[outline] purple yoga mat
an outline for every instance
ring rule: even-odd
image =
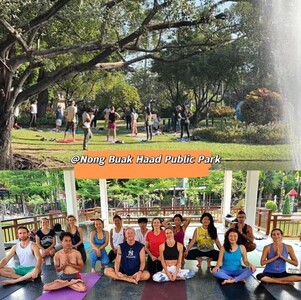
[[[67,287],[65,288],[53,291],[48,291],[43,293],[37,300],[51,300],[55,299],[64,300],[71,300],[69,299],[76,300],[80,300],[84,298],[90,290],[95,284],[102,276],[96,273],[81,273],[82,280],[84,281],[87,287],[87,291],[85,292],[77,292]]]

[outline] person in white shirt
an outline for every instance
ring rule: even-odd
[[[11,279],[1,281],[0,284],[4,285],[15,284],[23,281],[34,280],[40,275],[41,271],[42,257],[40,253],[39,248],[36,244],[30,241],[29,236],[29,230],[24,226],[19,226],[17,232],[18,238],[19,240],[16,245],[13,246],[7,256],[0,261],[0,276],[11,278]],[[10,259],[14,257],[14,254],[18,256],[21,265],[13,268],[6,266]]]
[[[115,227],[110,230],[110,243],[111,249],[108,255],[110,263],[114,261],[116,257],[117,253],[117,249],[119,245],[120,244],[124,242],[125,238],[124,232],[124,228],[122,226],[122,220],[120,216],[118,215],[114,215],[113,220]]]
[[[90,107],[88,107],[84,112],[82,115],[82,120],[84,135],[83,146],[83,150],[88,150],[88,145],[89,141],[92,137],[91,124],[93,120],[94,116],[94,112],[92,108]]]
[[[138,219],[138,224],[140,228],[138,229],[136,229],[136,233],[135,237],[136,241],[137,241],[145,245],[145,241],[146,235],[149,230],[147,227],[148,219],[144,217],[142,217]]]
[[[29,124],[29,127],[36,128],[37,128],[37,100],[35,100],[31,103],[30,107],[30,111],[31,117]]]

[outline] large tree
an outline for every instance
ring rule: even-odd
[[[84,0],[43,0],[39,1],[29,0],[2,0],[0,14],[0,149],[0,169],[11,169],[13,165],[11,142],[12,117],[15,107],[28,99],[37,95],[58,82],[70,76],[90,70],[97,70],[125,69],[137,62],[148,59],[171,61],[177,61],[189,56],[198,55],[220,46],[234,41],[238,30],[235,22],[240,23],[237,19],[225,26],[220,17],[223,10],[227,9],[227,3],[244,2],[248,0],[223,0],[215,1],[207,0],[197,1],[179,0],[175,1],[165,0],[142,1],[130,0]],[[205,43],[195,44],[183,39],[176,45],[170,42],[170,36],[176,35],[178,31],[184,28],[190,28],[196,31],[205,30],[214,23],[216,30]],[[168,57],[160,55],[166,50],[173,50]],[[184,54],[176,54],[179,48],[186,49]],[[222,31],[228,32],[220,38]]]

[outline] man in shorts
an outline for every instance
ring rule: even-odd
[[[68,107],[66,109],[64,113],[64,117],[66,118],[66,128],[64,134],[64,141],[66,141],[66,136],[69,129],[72,131],[73,142],[75,142],[75,127],[76,121],[77,107],[75,107],[75,101],[71,100],[73,101],[69,101]]]
[[[17,232],[18,238],[19,240],[16,245],[13,246],[8,254],[5,258],[0,261],[0,276],[11,278],[11,279],[1,281],[0,283],[3,285],[15,284],[24,281],[37,279],[41,272],[41,268],[42,258],[38,246],[30,240],[29,235],[29,230],[24,226],[19,226]],[[18,257],[21,265],[13,268],[5,266],[9,261],[16,254]]]
[[[81,278],[79,271],[83,269],[84,265],[80,252],[72,248],[72,237],[71,233],[67,232],[63,232],[60,237],[63,249],[57,252],[54,257],[54,262],[55,268],[57,272],[62,272],[60,275],[60,279],[57,279],[50,283],[44,285],[44,290],[47,291],[57,290],[66,287],[70,288],[78,292],[84,292],[88,289],[85,284]]]

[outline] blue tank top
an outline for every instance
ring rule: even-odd
[[[106,235],[104,231],[103,232],[103,239],[99,239],[97,235],[97,231],[95,231],[94,238],[94,244],[98,246],[100,246],[104,244],[105,244],[106,240]]]
[[[264,272],[275,273],[281,273],[286,271],[286,263],[283,259],[279,258],[269,263],[265,266]],[[274,249],[273,244],[271,244],[269,254],[267,255],[267,259],[271,259],[271,258],[275,257],[275,253]],[[288,256],[288,254],[285,243],[284,245],[283,243],[283,247],[282,256],[283,256],[287,258]]]
[[[130,276],[134,274],[140,270],[140,252],[144,245],[136,241],[133,245],[130,245],[126,242],[124,242],[119,245],[121,250],[121,267],[120,271],[125,274]]]
[[[237,250],[233,252],[229,252],[225,251],[224,254],[223,260],[223,264],[221,268],[226,270],[233,271],[239,270],[242,268],[241,265],[241,259],[242,257],[240,245],[239,244]]]

